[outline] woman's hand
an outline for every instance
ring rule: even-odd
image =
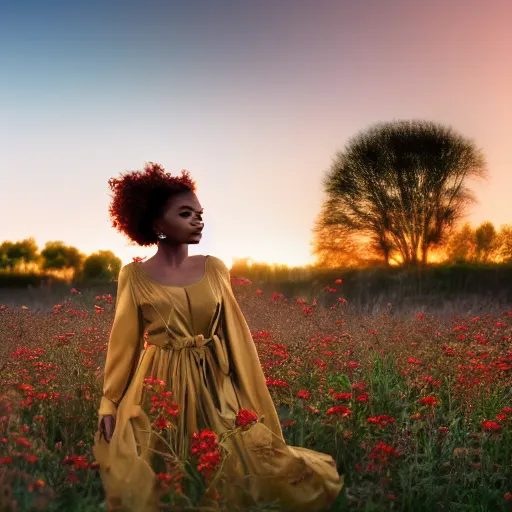
[[[115,425],[115,417],[111,415],[106,415],[101,419],[100,426],[100,440],[102,435],[109,444],[114,431]]]

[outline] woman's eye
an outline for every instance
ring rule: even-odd
[[[179,214],[182,216],[188,216],[192,213],[188,212],[183,212]],[[199,220],[202,220],[202,216],[200,214],[198,217]]]

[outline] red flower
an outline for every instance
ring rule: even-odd
[[[367,420],[368,423],[376,424],[382,427],[387,425],[389,423],[395,423],[395,419],[392,417],[385,415],[379,415],[381,416],[373,417],[369,417]]]
[[[305,399],[305,400],[309,399],[310,395],[308,391],[304,389],[300,389],[297,394],[297,397],[300,398]]]
[[[288,383],[284,381],[279,379],[267,378],[266,380],[266,384],[268,387],[272,386],[285,387],[289,387],[289,385]]]
[[[199,434],[195,433],[192,434],[192,437],[190,450],[193,455],[201,453],[205,453],[214,449],[218,446],[217,435],[213,431],[209,430],[202,430]]]
[[[16,439],[16,443],[26,447],[27,448],[32,448],[32,445],[29,440],[23,437],[17,437]]]
[[[258,415],[255,413],[249,410],[245,409],[242,409],[238,412],[236,420],[236,425],[241,427],[245,427],[253,423],[258,421]]]
[[[377,443],[370,454],[370,458],[378,463],[382,467],[390,461],[392,457],[398,457],[400,456],[399,452],[392,447],[381,441],[382,442]]]
[[[342,393],[338,393],[333,395],[333,398],[337,400],[343,401],[344,400],[350,400],[352,397],[352,393],[350,392],[344,392]]]
[[[197,467],[198,471],[202,473],[206,476],[217,469],[222,459],[221,453],[216,450],[202,454],[200,457],[200,461]]]
[[[429,405],[433,406],[438,405],[438,403],[435,397],[431,396],[427,396],[418,400],[418,404],[419,403],[422,405]]]
[[[334,415],[342,417],[346,417],[352,414],[352,412],[348,407],[339,405],[341,406],[335,406],[330,408],[326,411],[326,415],[330,416]]]
[[[501,430],[501,424],[500,426],[497,422],[490,420],[485,420],[481,422],[482,427],[484,431],[497,431]]]

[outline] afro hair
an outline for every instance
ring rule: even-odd
[[[131,241],[140,246],[148,246],[156,244],[158,240],[157,236],[152,227],[155,220],[161,217],[168,200],[175,196],[196,191],[196,185],[187,170],[183,170],[180,178],[165,172],[162,166],[156,163],[150,162],[145,164],[143,172],[138,170],[127,173],[121,173],[120,178],[111,178],[108,182],[113,194],[109,210],[112,226],[127,236]]]

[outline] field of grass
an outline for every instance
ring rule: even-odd
[[[287,443],[332,454],[345,478],[345,488],[331,511],[359,510],[370,511],[504,511],[512,508],[512,306],[463,300],[434,309],[401,308],[400,314],[384,301],[378,311],[369,312],[345,299],[342,283],[332,280],[314,300],[258,291],[254,285],[234,284],[235,292],[252,332],[271,393],[279,410]],[[115,296],[83,292],[68,292],[65,300],[35,306],[38,291],[32,291],[29,308],[7,305],[0,299],[0,510],[88,511],[107,510],[101,483],[90,452],[96,428],[106,344],[113,319]],[[188,510],[222,510],[222,498],[203,494],[213,474],[197,470],[198,460],[191,455],[189,469],[179,485],[169,485],[169,499],[188,501]]]

